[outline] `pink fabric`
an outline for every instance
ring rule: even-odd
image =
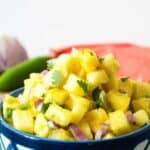
[[[150,48],[136,45],[128,43],[107,43],[105,44],[91,44],[75,45],[63,48],[59,48],[54,50],[50,50],[50,54],[52,57],[56,57],[64,53],[70,53],[73,47],[74,48],[90,48],[94,51],[95,51],[98,56],[102,56],[108,53],[113,53],[118,60],[120,64],[120,69],[118,73],[118,76],[127,76],[133,79],[137,79],[142,78],[143,80],[144,81],[149,82],[150,80],[149,70],[150,68]]]

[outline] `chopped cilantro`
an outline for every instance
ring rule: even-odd
[[[102,57],[100,57],[99,60],[101,62],[105,59]]]
[[[89,52],[92,57],[94,55],[93,52]]]
[[[123,94],[126,94],[127,92],[120,89],[119,88],[119,92]]]
[[[21,104],[19,108],[22,110],[26,110],[30,107],[29,106],[28,104],[22,104],[22,106]]]
[[[145,95],[144,97],[149,99],[150,97],[150,95]]]
[[[46,103],[45,105],[45,102],[42,106],[41,111],[43,113],[45,113],[47,110],[49,106],[49,103]]]
[[[147,123],[145,123],[141,126],[143,127],[149,124]]]
[[[130,78],[128,77],[123,77],[121,78],[120,78],[122,82],[124,82],[128,80]]]
[[[85,93],[88,93],[88,85],[85,81],[81,80],[77,80],[77,82],[81,88],[82,88]]]
[[[6,119],[8,119],[12,117],[12,111],[14,110],[10,108],[6,108],[5,114],[4,115]]]
[[[48,70],[51,70],[54,66],[55,65],[51,62],[50,61],[47,65]]]
[[[56,70],[52,73],[52,84],[56,85],[54,86],[59,86],[62,80],[62,73],[60,71]]]
[[[106,95],[104,91],[98,88],[96,88],[92,93],[93,100],[95,101],[95,104],[97,108],[100,107],[104,106],[105,102],[105,97]]]

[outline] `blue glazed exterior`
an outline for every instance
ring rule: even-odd
[[[111,139],[104,140],[98,141],[99,140],[93,141],[64,141],[54,140],[43,138],[37,137],[30,134],[25,133],[17,130],[13,128],[13,127],[3,120],[2,115],[2,103],[1,101],[0,108],[0,133],[4,134],[7,138],[14,142],[14,143],[22,145],[26,147],[32,148],[38,150],[38,149],[41,150],[132,150],[140,143],[146,140],[149,141],[145,146],[150,144],[150,125],[147,125],[140,129],[132,133],[127,134],[122,136]],[[16,96],[23,91],[23,88],[19,89],[18,89],[11,93],[14,96]]]

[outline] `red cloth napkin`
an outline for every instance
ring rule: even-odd
[[[95,51],[98,56],[102,56],[108,53],[113,53],[118,60],[120,64],[120,69],[118,73],[118,76],[127,76],[131,78],[132,79],[141,79],[144,81],[149,82],[150,80],[150,57],[150,48],[136,45],[128,43],[109,43],[105,44],[89,44],[75,45],[62,48],[59,48],[54,50],[50,50],[49,52],[52,57],[56,57],[62,54],[66,53],[70,53],[72,50],[72,48],[90,48],[94,51]]]

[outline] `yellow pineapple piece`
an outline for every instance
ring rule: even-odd
[[[109,74],[114,74],[118,71],[119,67],[119,63],[118,62],[115,58],[114,55],[110,54],[105,55],[101,60],[100,58],[102,68]]]
[[[132,130],[130,124],[127,119],[126,115],[125,114],[122,110],[117,110],[117,111],[109,113],[109,117],[110,127],[111,131],[116,135],[119,135],[127,133],[131,131]]]
[[[84,92],[86,92],[80,84],[79,82],[82,81],[80,82],[85,82],[82,80],[74,74],[70,74],[66,83],[64,86],[64,89],[71,93],[75,95],[82,96],[83,96],[87,93]]]
[[[77,74],[78,77],[83,80],[86,80],[86,73],[82,68]]]
[[[104,85],[108,88],[106,89],[113,90],[118,90],[119,88],[119,81],[117,77],[113,74],[110,74],[109,77],[109,82]]]
[[[143,97],[136,99],[132,100],[132,106],[134,111],[137,111],[141,109],[145,110],[148,114],[150,117],[150,98]]]
[[[4,99],[4,101],[3,106],[9,108],[14,109],[18,108],[20,104],[18,98],[14,97],[10,95],[6,95]]]
[[[99,69],[100,64],[97,56],[96,55],[91,49],[86,48],[84,49],[79,49],[79,50],[75,52],[75,55],[80,58],[82,69],[86,71],[84,72],[90,72],[96,70],[98,67]]]
[[[65,102],[65,101],[68,97],[68,92],[62,89],[56,88],[52,88],[54,89],[51,89],[47,92],[45,96],[44,103],[53,103],[53,102],[59,105],[63,105]]]
[[[33,117],[36,117],[39,113],[38,109],[35,107],[35,103],[37,100],[41,100],[42,102],[42,98],[35,97],[33,96],[27,104],[29,105],[29,108],[28,108],[31,112]]]
[[[58,124],[58,125],[66,127],[64,126],[68,126],[72,119],[72,115],[71,111],[67,110],[68,109],[63,108],[56,104],[51,104],[45,114],[46,118],[49,120],[51,120]]]
[[[42,74],[40,73],[31,73],[30,75],[30,79],[34,80],[35,81],[40,83],[41,81],[42,83]]]
[[[57,62],[56,61],[55,67],[59,69],[64,73],[66,72],[67,74],[71,73],[75,73],[75,74],[79,72],[81,68],[80,61],[80,59],[79,58],[69,54],[63,54],[59,56]]]
[[[139,82],[135,82],[135,83],[134,89],[135,87],[134,91],[133,96],[136,100],[136,98],[145,97],[150,97],[150,84],[149,83]]]
[[[81,120],[77,125],[79,128],[89,140],[93,139],[93,137],[90,126],[89,125],[89,124],[85,118]]]
[[[32,88],[32,95],[35,97],[39,97],[40,98],[45,94],[46,90],[46,89],[43,84],[40,83],[38,84]]]
[[[131,80],[125,77],[126,78],[120,78],[118,81],[118,90],[124,93],[127,93],[129,97],[130,96],[133,94],[134,88],[134,82]]]
[[[32,97],[32,92],[31,94],[32,90],[31,92],[33,85],[32,86],[33,83],[31,79],[27,79],[25,80],[24,81],[24,89],[23,94],[22,94],[24,98],[26,101],[27,103]]]
[[[48,126],[48,123],[43,114],[38,114],[35,121],[34,130],[35,134],[41,137],[47,137],[49,135],[50,129]]]
[[[108,139],[116,137],[112,134],[114,133],[109,132],[102,138],[104,139]]]
[[[64,129],[60,128],[58,129],[56,129],[52,130],[52,131],[49,136],[50,139],[54,139],[63,140],[73,140],[74,139],[70,133],[70,132]]]
[[[135,119],[136,124],[139,126],[143,126],[145,124],[150,122],[148,115],[145,110],[141,110],[143,109],[139,110],[133,114]]]
[[[16,129],[26,132],[33,133],[34,131],[34,121],[31,111],[27,110],[21,110],[18,109],[14,110],[12,115],[13,125]]]
[[[71,95],[71,98],[66,101],[66,107],[70,109],[71,109],[72,115],[71,122],[73,123],[77,123],[83,118],[85,114],[88,110],[90,105],[90,100],[85,98],[73,95]]]
[[[87,78],[87,81],[92,88],[93,86],[92,90],[93,89],[101,85],[102,84],[106,83],[110,80],[109,79],[105,71],[103,70],[98,70],[96,71],[95,71],[87,73],[86,80]]]
[[[36,117],[39,113],[39,111],[35,108],[36,107],[32,105],[29,110],[31,111],[33,117]]]
[[[18,98],[8,95],[6,95],[4,99],[3,108],[3,115],[4,119],[8,121],[10,123],[12,123],[12,114],[13,110],[18,108],[20,104],[19,105],[19,101]]]
[[[108,92],[107,96],[107,100],[110,105],[111,106],[113,110],[119,110],[117,109],[125,111],[128,109],[130,102],[130,98],[127,94],[119,93],[121,92],[111,90],[111,91]]]
[[[92,131],[95,133],[96,133],[96,132],[100,127],[101,124],[105,122],[108,118],[108,116],[105,110],[101,108],[97,109],[95,109],[88,112],[87,111],[86,118],[90,126]]]
[[[45,90],[42,86],[43,80],[42,75],[39,73],[31,73],[30,76],[31,77],[25,80],[24,81],[24,86],[25,84],[24,88],[23,97],[27,100],[25,101],[30,101],[28,100],[32,99],[33,96],[35,96],[34,93],[35,91],[35,94],[39,95],[42,91],[43,93],[41,95],[43,94]],[[37,92],[40,91],[39,93]]]

